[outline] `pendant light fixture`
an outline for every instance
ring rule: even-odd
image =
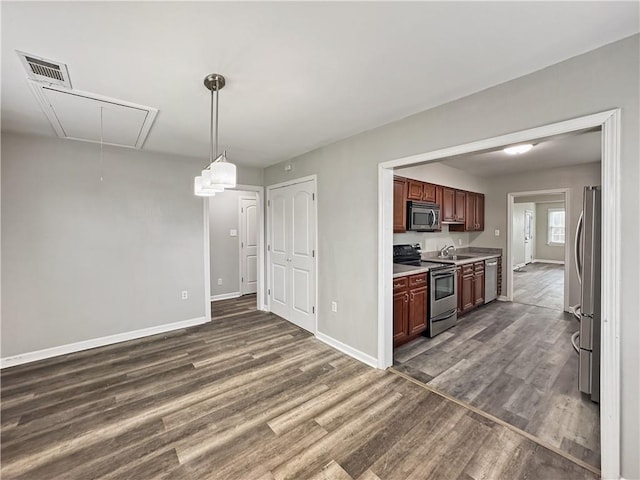
[[[234,188],[236,185],[236,166],[226,160],[226,150],[218,156],[218,93],[225,85],[225,79],[222,75],[216,74],[211,74],[204,78],[204,86],[211,91],[210,157],[209,163],[202,172],[201,176],[195,177],[194,182],[194,194],[197,196],[213,196],[217,193],[224,191],[225,188]],[[214,142],[214,91],[215,93],[215,145]]]

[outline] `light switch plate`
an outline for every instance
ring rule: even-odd
[[[494,231],[494,235],[497,237],[500,236],[500,231],[499,229],[495,229]]]
[[[230,229],[230,236],[232,237],[236,237],[237,235],[237,230],[235,229]]]

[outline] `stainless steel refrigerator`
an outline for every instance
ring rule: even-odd
[[[590,395],[592,401],[600,403],[600,342],[601,318],[601,186],[585,186],[583,200],[583,210],[577,226],[575,240],[575,254],[576,268],[581,288],[581,303],[575,311],[580,320],[579,341],[579,388],[581,392]]]

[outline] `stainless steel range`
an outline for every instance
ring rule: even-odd
[[[426,335],[431,338],[453,326],[457,323],[457,282],[456,269],[454,265],[421,260],[420,244],[411,245],[394,245],[394,263],[427,267],[429,268],[429,304],[427,312],[427,326]]]

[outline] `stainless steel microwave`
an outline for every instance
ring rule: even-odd
[[[431,203],[407,201],[407,230],[414,231],[433,231],[440,230],[441,226],[440,213],[440,209],[439,204]]]

